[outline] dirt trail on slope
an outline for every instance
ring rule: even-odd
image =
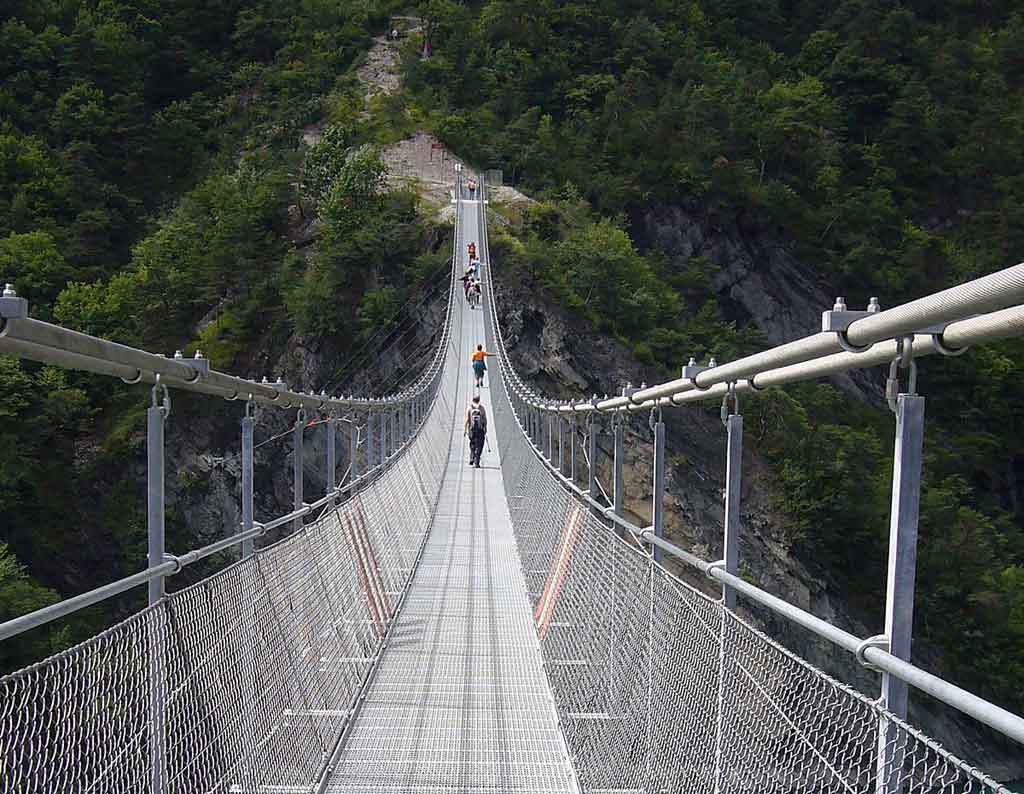
[[[411,137],[386,147],[380,152],[389,172],[388,183],[394,187],[410,187],[418,193],[425,203],[435,207],[439,218],[449,221],[455,213],[452,205],[455,164],[463,164],[465,176],[479,179],[479,174],[447,150],[437,138],[425,132],[419,132]],[[393,95],[401,90],[400,49],[404,38],[421,30],[420,21],[417,17],[395,17],[403,38],[393,42],[388,35],[376,37],[364,63],[356,70],[356,76],[365,89],[365,98],[367,102],[377,97]],[[509,204],[531,203],[530,199],[512,188],[492,185],[489,193],[494,200]],[[322,122],[305,128],[302,141],[309,146],[315,145],[320,139]]]
[[[357,69],[356,75],[366,88],[365,98],[368,101],[379,95],[392,95],[400,89],[401,84],[399,72],[399,42],[392,42],[388,36],[374,37],[374,43],[368,53],[366,62]]]

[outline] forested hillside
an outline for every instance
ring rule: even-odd
[[[289,6],[261,0],[77,2],[28,0],[5,4],[0,30],[0,277],[29,299],[31,315],[166,354],[201,349],[216,367],[248,376],[281,375],[272,369],[292,339],[334,365],[362,343],[447,256],[430,252],[442,240],[418,212],[414,194],[386,189],[384,167],[370,144],[381,134],[369,118],[357,121],[363,103],[349,70],[387,23],[386,6],[317,0]],[[139,570],[145,555],[144,477],[140,473],[146,389],[0,357],[0,620]],[[94,631],[145,601],[137,591],[125,599],[79,615],[57,633],[37,632],[0,647],[0,670],[28,663]],[[215,400],[177,399],[171,434],[204,433],[229,453],[237,447],[237,413]],[[168,547],[189,548],[196,538],[174,507],[168,518]],[[208,483],[184,470],[172,474],[171,491],[202,494]],[[340,119],[312,150],[301,144],[305,125]]]
[[[385,189],[381,161],[363,144],[388,142],[424,126],[477,165],[496,168],[537,199],[510,235],[494,234],[494,244],[525,281],[630,346],[657,374],[673,373],[689,356],[730,358],[765,343],[748,317],[711,288],[714,264],[660,249],[643,220],[669,207],[783,241],[830,289],[858,307],[877,294],[884,307],[1024,259],[1024,16],[1012,3],[738,0],[638,2],[455,2],[430,0],[418,9],[432,54],[423,59],[419,35],[404,47],[405,92],[367,104],[350,71],[399,4],[338,1],[18,0],[5,6],[0,35],[0,275],[30,300],[32,315],[163,352],[203,350],[218,367],[258,377],[297,336],[336,361],[364,340],[445,260],[430,250],[437,237],[410,193]],[[944,673],[1014,709],[1024,708],[1024,433],[1019,342],[922,365],[920,387],[928,399],[927,488],[923,499],[917,635],[941,651]],[[124,473],[137,454],[145,395],[137,388],[0,358],[0,619],[138,569],[145,535],[140,479]],[[773,392],[745,407],[758,431],[750,443],[771,465],[770,484],[794,551],[836,579],[849,601],[877,621],[887,521],[892,417],[823,385]],[[107,615],[84,617],[63,633],[0,649],[0,668],[31,661],[108,621]],[[305,153],[303,130],[327,121],[325,139]],[[172,515],[169,533],[185,531]]]
[[[1024,15],[1016,3],[899,3],[868,0],[809,2],[722,0],[646,2],[493,2],[463,5],[433,0],[424,9],[434,54],[425,61],[409,49],[404,76],[418,106],[432,112],[439,136],[543,200],[528,213],[507,253],[528,275],[668,374],[692,355],[729,357],[758,344],[748,320],[713,293],[708,261],[669,256],[646,237],[641,220],[654,209],[680,205],[718,225],[751,228],[787,242],[799,259],[815,268],[823,284],[858,307],[877,294],[885,307],[1024,260]],[[941,649],[945,673],[1013,708],[1024,708],[1024,538],[1021,343],[1012,343],[922,365],[921,390],[928,398],[927,486],[923,502],[916,635]],[[757,425],[756,449],[774,464],[773,484],[795,551],[837,578],[849,600],[877,625],[887,523],[892,421],[883,411],[861,407],[829,386],[809,386],[751,402]]]

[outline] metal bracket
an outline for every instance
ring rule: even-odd
[[[726,561],[723,559],[709,563],[704,573],[711,579],[716,581],[712,575],[712,571],[718,569],[725,571],[726,567]]]
[[[711,367],[708,366],[698,365],[695,358],[691,357],[689,360],[688,364],[681,369],[681,378],[694,382],[697,375]]]
[[[872,348],[871,344],[860,346],[853,345],[847,338],[847,331],[853,323],[866,317],[876,314],[880,311],[880,305],[876,296],[871,298],[867,310],[863,311],[848,310],[844,297],[837,297],[832,310],[822,312],[822,332],[829,333],[836,333],[839,344],[844,351],[852,353],[862,353]]]
[[[855,651],[855,655],[859,663],[863,666],[877,672],[884,672],[868,662],[864,655],[868,648],[878,648],[887,652],[890,650],[890,642],[889,637],[883,634],[879,634],[867,638],[858,645]]]
[[[196,351],[193,358],[189,359],[184,358],[180,350],[175,352],[174,359],[189,366],[195,370],[197,374],[196,381],[210,372],[210,368],[209,360],[202,355],[201,351]]]
[[[7,283],[0,297],[0,318],[5,320],[12,319],[22,319],[28,316],[28,300],[18,296],[12,284]]]

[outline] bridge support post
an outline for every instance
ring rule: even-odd
[[[554,462],[554,444],[555,446],[554,423],[555,419],[553,414],[548,413],[546,422],[547,430],[546,456],[549,462]]]
[[[613,421],[613,510],[615,514],[622,517],[624,508],[624,478],[623,474],[624,464],[624,422],[621,416],[616,416]]]
[[[303,436],[306,419],[306,412],[301,407],[298,411],[293,431],[293,484],[294,510],[300,510],[304,504],[303,481]],[[300,516],[293,520],[293,531],[299,531],[304,526],[304,518]]]
[[[920,492],[923,460],[924,398],[913,394],[901,394],[897,397],[895,442],[887,576],[885,630],[889,653],[902,660],[909,661],[911,654]],[[878,764],[876,790],[877,794],[900,794],[905,751],[899,746],[897,727],[885,718],[880,718],[878,741]],[[886,709],[900,719],[907,718],[908,683],[882,672],[881,699]]]
[[[152,405],[147,411],[147,493],[148,567],[163,565],[165,555],[165,421],[170,411],[170,400],[166,387],[160,385],[158,376],[152,391]],[[166,777],[166,708],[164,647],[158,625],[159,616],[151,627],[149,652],[150,706],[151,715],[149,741],[151,767],[150,790],[156,794],[162,794]],[[165,577],[151,579],[148,584],[148,602],[150,606],[158,603],[165,595]],[[163,394],[162,402],[158,402],[158,394],[162,388]]]
[[[250,414],[253,405],[250,401],[246,406],[246,412],[241,422],[241,498],[242,528],[244,532],[253,529],[254,515],[254,434],[255,418]],[[250,556],[254,549],[254,541],[250,538],[242,542],[241,554],[243,559]]]
[[[657,419],[653,426],[654,432],[654,457],[652,495],[652,529],[655,537],[664,538],[664,492],[665,470],[664,450],[665,442],[665,426],[661,416],[660,409],[657,410]],[[662,550],[655,545],[652,550],[654,561],[660,563],[662,559]]]
[[[358,448],[359,428],[354,417],[353,418],[350,425],[349,444],[349,453],[350,459],[349,472],[349,476],[352,481],[359,476],[358,455]],[[367,429],[369,426],[369,413],[367,419]],[[367,439],[367,444],[369,443],[369,439]]]
[[[329,414],[325,423],[326,441],[326,464],[327,468],[326,477],[326,492],[329,494],[335,490],[336,484],[336,444],[334,416]]]
[[[387,458],[387,431],[388,415],[386,411],[380,414],[379,419],[379,433],[380,463],[383,467]]]
[[[741,415],[733,414],[728,416],[726,423],[727,431],[727,447],[723,554],[725,572],[738,575],[738,565],[739,547],[743,420]],[[723,584],[723,593],[724,605],[730,609],[734,609],[736,604],[736,591],[731,587]]]
[[[570,480],[575,483],[577,475],[577,456],[576,452],[577,442],[577,419],[575,414],[573,414],[569,431],[570,465]]]
[[[367,472],[375,466],[375,444],[374,439],[373,414],[372,410],[368,409],[364,431],[365,435],[366,465]]]
[[[564,476],[565,472],[566,457],[565,450],[565,433],[566,425],[565,421],[560,415],[556,415],[556,420],[558,427],[558,472]]]
[[[591,413],[588,417],[588,453],[589,463],[588,492],[591,499],[597,500],[598,496],[597,475],[598,433],[598,423]],[[595,516],[600,516],[599,512],[596,507],[591,509]]]

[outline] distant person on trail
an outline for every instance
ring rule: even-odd
[[[472,283],[470,294],[470,301],[472,306],[478,307],[481,305],[482,289],[482,285],[479,278],[475,278]]]
[[[459,280],[463,282],[464,292],[467,301],[470,301],[470,290],[474,279],[475,273],[472,267],[468,266],[464,274]]]
[[[487,370],[485,361],[485,357],[490,356],[495,356],[495,354],[484,350],[483,345],[477,345],[477,349],[472,355],[472,367],[474,372],[476,389],[483,387],[484,376]]]
[[[480,464],[480,458],[486,437],[487,427],[487,417],[486,412],[478,395],[473,397],[472,401],[467,411],[465,425],[465,434],[469,437],[470,447],[470,465],[479,468]]]
[[[476,246],[475,242],[470,242],[467,247],[468,251],[468,257],[470,261],[476,259]]]
[[[471,198],[475,198],[476,194],[477,187],[478,187],[477,183],[474,179],[470,178],[467,183],[467,186],[470,193]]]

